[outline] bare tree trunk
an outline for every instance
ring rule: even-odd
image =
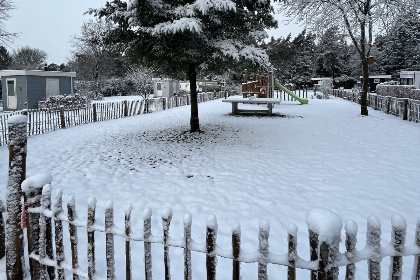
[[[369,116],[368,115],[367,101],[367,97],[369,90],[369,71],[367,59],[365,56],[364,60],[362,57],[362,63],[363,83],[363,89],[360,102],[361,108],[361,115]]]
[[[190,83],[191,106],[190,130],[192,132],[196,132],[200,131],[199,123],[198,110],[197,92],[196,79],[196,66],[194,62],[190,62],[192,63],[189,63],[189,68],[188,75]]]

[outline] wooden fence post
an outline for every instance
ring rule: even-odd
[[[64,280],[65,278],[64,268],[62,268],[62,264],[65,259],[64,247],[63,242],[63,230],[62,221],[60,220],[60,216],[63,212],[62,203],[62,197],[63,193],[62,189],[59,189],[56,194],[56,195],[53,207],[54,224],[55,232],[56,259],[57,265],[57,280]]]
[[[0,259],[2,259],[5,255],[5,225],[3,216],[2,212],[3,206],[3,202],[4,201],[0,200]]]
[[[105,224],[106,246],[106,253],[107,275],[107,279],[111,280],[116,278],[115,277],[115,270],[114,249],[114,235],[112,231],[112,230],[114,223],[114,214],[113,203],[112,201],[108,201],[105,207]]]
[[[171,208],[166,208],[162,213],[161,217],[162,217],[163,234],[164,256],[165,277],[165,280],[170,280],[170,268],[169,249],[169,245],[167,244],[169,236],[169,229],[172,218],[172,212]]]
[[[403,120],[408,120],[408,98],[404,98],[404,103],[403,116]]]
[[[217,258],[215,254],[217,233],[218,226],[216,217],[214,215],[210,215],[208,219],[207,218],[206,240],[206,262],[207,280],[216,280],[216,270]]]
[[[240,253],[241,237],[241,228],[239,223],[235,223],[232,227],[232,241],[233,261],[233,268],[232,279],[235,280],[239,280],[241,279],[240,274],[240,264],[239,257]]]
[[[96,204],[96,200],[94,197],[90,197],[88,201],[88,207],[87,226],[86,231],[87,229],[87,236],[88,244],[87,248],[88,264],[88,276],[89,280],[93,280],[95,275],[96,270],[95,267],[95,233],[93,227],[95,222]]]
[[[356,265],[355,264],[356,252],[357,232],[358,228],[356,223],[352,220],[347,220],[345,225],[346,237],[345,245],[346,247],[346,253],[345,253],[347,260],[351,263],[346,266],[346,280],[355,280]]]
[[[66,128],[65,118],[64,111],[64,106],[60,106],[60,116],[61,124],[61,128],[64,129]]]
[[[8,118],[9,136],[9,166],[6,204],[7,208],[6,231],[6,272],[8,280],[15,280],[24,279],[24,267],[23,258],[24,254],[23,241],[23,231],[21,227],[22,206],[21,201],[22,194],[21,185],[26,176],[27,135],[27,117],[22,115],[16,115]]]
[[[288,264],[289,262],[288,269],[288,280],[295,280],[296,278],[296,274],[295,261],[297,257],[297,233],[298,229],[296,225],[294,224],[290,224],[288,228]]]
[[[380,242],[381,236],[381,228],[380,221],[374,216],[369,216],[367,224],[367,245],[373,253],[373,256],[368,260],[369,280],[380,280],[381,271],[380,267],[381,255],[381,246]]]
[[[151,241],[150,243],[149,239],[151,236],[151,220],[152,212],[150,208],[146,208],[143,215],[144,222],[144,226],[143,230],[144,234],[144,254],[145,276],[145,280],[151,280],[152,278],[152,264],[151,245]]]
[[[93,121],[96,122],[97,122],[97,104],[95,103],[93,103]]]
[[[27,179],[22,183],[22,188],[24,199],[24,206],[22,216],[22,228],[27,228],[27,236],[28,254],[34,253],[35,255],[39,255],[39,241],[40,237],[39,228],[40,213],[29,213],[29,208],[41,207],[42,189],[45,185],[51,184],[52,176],[48,174],[42,174],[40,175],[34,176]],[[39,262],[31,258],[29,260],[31,279],[37,279],[40,277],[39,270]]]
[[[413,271],[413,275],[412,279],[420,279],[420,259],[419,254],[415,256],[414,267]],[[416,227],[415,238],[415,244],[420,247],[420,217],[417,221]]]
[[[402,280],[402,271],[403,259],[402,254],[403,254],[406,237],[406,231],[407,225],[405,219],[399,215],[394,215],[391,220],[392,226],[392,236],[391,241],[393,245],[395,252],[395,256],[391,257],[392,264],[391,271],[390,275],[392,280]]]
[[[307,223],[310,234],[311,245],[311,249],[313,249],[312,240],[317,234],[317,243],[320,244],[318,257],[319,261],[319,268],[317,277],[314,278],[314,275],[311,275],[311,279],[328,280],[334,280],[338,279],[338,268],[335,263],[340,259],[339,244],[341,240],[340,237],[342,226],[342,220],[333,212],[323,208],[314,208],[307,215]],[[311,261],[312,259],[312,251],[311,253]]]
[[[318,238],[318,234],[313,231],[310,229],[309,228],[309,232],[310,252],[310,260],[313,261],[317,261],[318,259],[319,252],[318,245],[319,243]],[[311,275],[310,279],[313,280],[318,280],[318,274],[316,270],[312,270],[310,274]]]
[[[191,230],[192,218],[190,214],[185,214],[184,217],[183,221],[184,225],[184,240],[185,244],[184,253],[184,280],[190,280],[192,279],[192,275],[191,254]]]
[[[126,240],[125,244],[126,264],[126,280],[130,280],[132,279],[131,270],[131,248],[130,244],[131,224],[131,219],[132,205],[130,204],[126,206],[125,213],[125,234]]]
[[[267,220],[262,220],[259,225],[259,253],[258,274],[258,279],[261,280],[268,280],[267,267],[268,262],[269,244],[268,240],[269,236],[270,226]]]
[[[78,247],[77,226],[73,224],[75,222],[77,218],[75,201],[73,196],[68,197],[67,206],[68,213],[69,227],[70,241],[72,260],[73,276],[73,280],[78,280],[79,278],[80,277],[76,274],[76,270],[79,268],[78,261]]]
[[[50,267],[45,264],[45,258],[48,257],[53,260],[52,249],[51,218],[47,217],[43,214],[40,214],[39,225],[39,248],[40,270],[40,279],[55,279],[55,267]],[[43,211],[51,209],[51,184],[47,184],[42,190],[41,208]]]

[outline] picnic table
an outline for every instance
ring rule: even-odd
[[[235,98],[223,99],[222,102],[227,102],[232,104],[232,115],[236,115],[242,113],[267,113],[269,117],[270,115],[271,117],[272,113],[273,104],[280,104],[280,100],[275,98],[259,98],[252,97],[248,98]],[[267,104],[268,106],[267,110],[253,109],[238,109],[238,103],[249,104]]]

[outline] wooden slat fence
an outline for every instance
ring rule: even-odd
[[[18,114],[24,114],[28,116],[28,135],[33,135],[42,134],[55,130],[87,123],[121,118],[133,116],[145,113],[150,113],[190,104],[190,96],[179,97],[176,96],[171,98],[156,98],[148,99],[146,103],[142,100],[102,103],[93,103],[90,107],[74,109],[57,108],[53,109],[33,110],[20,111],[8,114],[4,114],[0,115],[0,146],[8,144],[8,137],[7,120],[10,116]],[[219,92],[212,92],[208,93],[198,93],[198,102],[203,102],[223,97],[223,93]]]
[[[375,216],[368,217],[367,223],[366,246],[360,251],[356,251],[357,224],[351,220],[345,221],[345,252],[339,252],[340,236],[343,224],[336,214],[326,209],[318,208],[313,216],[319,217],[314,226],[314,220],[308,222],[311,256],[308,261],[302,259],[297,253],[297,225],[291,224],[288,229],[288,246],[283,254],[275,254],[269,250],[269,242],[270,224],[264,220],[259,223],[258,250],[254,253],[246,253],[241,248],[241,226],[236,223],[232,228],[232,246],[229,250],[220,248],[217,243],[218,224],[215,215],[210,215],[207,221],[205,244],[198,244],[191,237],[192,218],[190,214],[184,215],[184,237],[180,240],[174,240],[168,235],[173,211],[168,207],[161,213],[162,225],[162,234],[158,236],[152,234],[151,209],[145,209],[143,216],[143,231],[138,233],[131,227],[132,213],[131,204],[125,210],[125,221],[117,227],[114,217],[114,207],[110,200],[106,205],[103,219],[105,222],[103,227],[96,220],[96,198],[90,198],[88,202],[87,222],[77,218],[75,199],[71,195],[66,204],[67,214],[62,205],[63,190],[58,190],[54,202],[51,204],[51,186],[48,182],[43,188],[41,197],[31,199],[42,203],[25,208],[28,215],[27,223],[34,220],[31,215],[39,215],[39,248],[32,248],[29,255],[30,259],[39,262],[39,278],[46,279],[47,275],[57,275],[57,279],[64,279],[65,271],[71,272],[73,279],[85,278],[90,279],[102,279],[96,273],[96,260],[106,261],[106,279],[115,279],[114,257],[116,249],[125,252],[125,269],[126,279],[132,279],[131,242],[142,242],[144,246],[144,267],[145,279],[152,280],[152,245],[157,244],[163,245],[164,263],[165,279],[171,279],[169,252],[172,248],[182,248],[184,261],[184,279],[191,279],[192,265],[191,252],[206,254],[206,265],[207,279],[216,279],[217,269],[217,261],[219,257],[232,260],[232,279],[241,279],[241,263],[258,263],[257,279],[268,279],[268,263],[288,267],[286,277],[290,280],[296,279],[296,269],[311,270],[311,279],[338,279],[338,267],[346,267],[346,279],[354,279],[357,263],[367,261],[369,268],[368,279],[381,279],[381,260],[386,257],[391,257],[390,279],[408,279],[402,272],[402,257],[415,256],[415,260],[412,279],[420,279],[420,219],[416,226],[415,245],[405,246],[405,239],[407,226],[404,218],[398,215],[391,217],[392,233],[390,245],[381,248],[381,223]],[[78,263],[79,227],[87,230],[87,271],[82,271]],[[68,223],[70,240],[71,260],[65,260],[63,241],[63,223]],[[95,237],[97,233],[105,234],[106,255],[100,256],[95,254]],[[334,215],[338,218],[338,225],[327,231],[328,238],[322,237],[323,228],[337,222],[328,220]],[[125,248],[114,248],[114,240],[116,236],[124,237],[125,241]],[[22,185],[26,184],[26,189],[31,189],[28,184],[39,181],[39,177],[35,180],[27,179]],[[54,230],[47,226],[54,223]],[[55,247],[48,237],[55,240]],[[27,226],[34,229],[34,224]],[[330,236],[335,230],[335,237]],[[320,215],[319,211],[325,213]]]
[[[418,123],[420,120],[420,100],[405,98],[400,98],[389,96],[383,96],[372,93],[368,93],[368,106],[376,110],[379,110],[385,113],[394,115],[401,118],[404,120],[412,121]],[[360,99],[361,93],[348,91],[335,89],[333,95],[356,103],[360,103]]]

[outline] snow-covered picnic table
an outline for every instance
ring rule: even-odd
[[[223,99],[222,102],[228,102],[232,104],[232,115],[234,115],[242,113],[268,113],[268,117],[272,115],[272,112],[273,104],[280,104],[280,100],[276,98],[259,98],[252,97],[248,98],[233,98]],[[268,109],[266,110],[254,109],[238,109],[238,103],[249,104],[267,104]]]

